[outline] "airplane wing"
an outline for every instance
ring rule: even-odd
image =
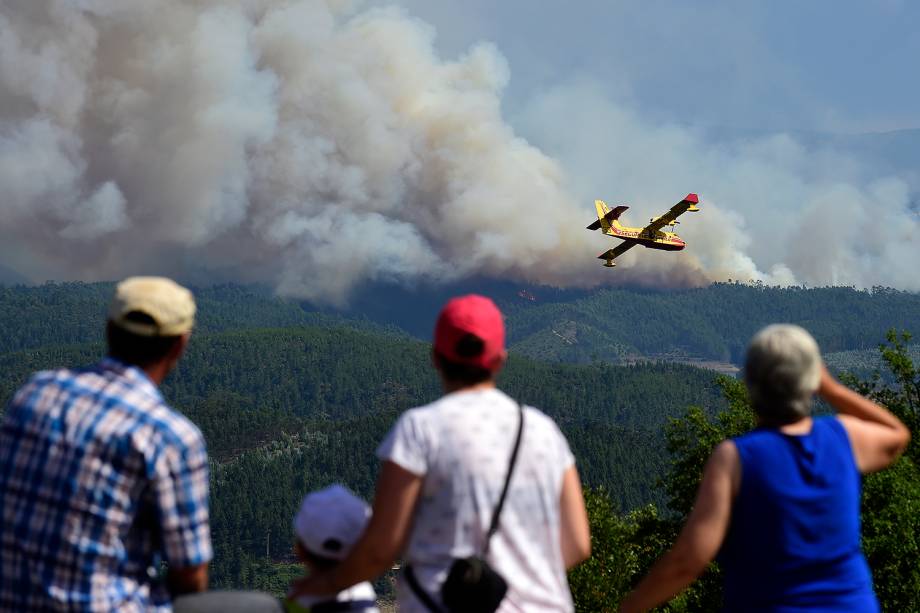
[[[695,211],[699,210],[696,206],[699,202],[698,196],[692,193],[687,195],[684,199],[675,205],[667,212],[642,229],[644,233],[653,234],[676,219],[680,215],[687,211]]]
[[[599,255],[597,259],[612,260],[618,257],[637,244],[635,241],[625,241],[616,247],[605,252]]]

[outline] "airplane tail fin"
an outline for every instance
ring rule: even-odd
[[[597,224],[598,223],[604,232],[608,232],[610,228],[609,222],[606,217],[610,211],[605,202],[601,200],[595,200],[595,205],[598,218]]]
[[[587,229],[592,230],[602,229],[604,233],[609,233],[611,227],[611,223],[618,219],[619,217],[628,207],[624,206],[618,206],[611,211],[604,201],[600,200],[595,200],[595,204],[598,220],[587,226]]]

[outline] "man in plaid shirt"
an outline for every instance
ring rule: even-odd
[[[207,589],[207,566],[212,556],[209,530],[207,453],[201,431],[166,404],[156,387],[175,366],[187,344],[194,321],[195,305],[191,292],[165,278],[135,277],[118,284],[110,307],[107,327],[108,355],[96,365],[77,370],[64,369],[37,373],[14,396],[0,426],[0,611],[64,610],[69,611],[170,611],[172,596]],[[164,581],[159,579],[161,561],[168,565]]]

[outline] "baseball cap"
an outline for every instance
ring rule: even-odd
[[[316,555],[337,560],[344,558],[363,532],[371,513],[370,507],[362,500],[342,485],[335,484],[305,495],[294,521],[294,531],[302,546],[308,551]]]
[[[472,294],[451,299],[444,307],[440,313],[436,324],[434,338],[434,350],[449,361],[494,371],[499,366],[499,359],[504,350],[505,332],[502,314],[493,301],[485,296]]]
[[[196,308],[193,295],[190,291],[171,280],[163,277],[143,277],[139,276],[127,278],[117,285],[109,307],[108,316],[109,321],[116,326],[136,335],[153,337],[178,336],[190,331],[193,327]]]

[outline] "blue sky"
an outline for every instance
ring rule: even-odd
[[[540,2],[472,0],[408,0],[397,3],[436,28],[436,45],[448,57],[456,56],[477,41],[493,41],[510,64],[511,79],[506,98],[510,111],[540,90],[576,76],[596,80],[610,97],[642,108],[645,115],[663,121],[754,130],[810,130],[840,133],[884,131],[920,127],[920,37],[916,29],[920,19],[920,3],[891,0],[865,2],[852,0],[764,1],[757,2],[652,0],[647,2],[557,1]]]

